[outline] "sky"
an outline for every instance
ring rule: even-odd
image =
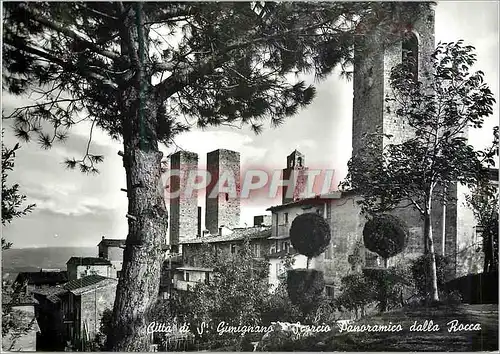
[[[120,188],[125,188],[125,172],[117,152],[122,149],[119,142],[114,142],[103,132],[98,131],[94,136],[92,152],[106,156],[98,175],[85,175],[77,171],[67,170],[62,163],[66,157],[81,157],[87,142],[88,126],[79,125],[74,128],[67,144],[54,146],[51,150],[43,150],[35,143],[23,143],[16,156],[15,169],[9,176],[9,183],[19,183],[23,194],[27,195],[29,203],[37,203],[34,211],[2,228],[3,236],[17,248],[30,247],[76,246],[95,247],[103,235],[108,238],[125,238],[127,234],[127,198]],[[214,128],[203,131],[195,129],[178,137],[175,142],[180,148],[198,153],[201,169],[206,162],[206,153],[220,148],[240,151],[242,170],[246,167],[263,167],[269,169],[283,169],[286,165],[286,156],[296,149],[305,154],[306,165],[310,168],[335,169],[334,186],[345,177],[351,152],[352,124],[352,83],[340,78],[337,72],[317,85],[317,95],[313,103],[288,120],[276,130],[267,126],[263,133],[257,136],[247,128],[240,129],[228,127]],[[477,60],[476,68],[484,71],[486,80],[498,101],[499,3],[495,1],[486,2],[478,1],[441,1],[436,7],[436,41],[450,42],[460,39],[476,48]],[[280,204],[280,199],[255,198],[242,201],[241,226],[253,226],[253,216],[269,213],[265,211],[270,206]],[[489,117],[482,129],[470,132],[470,142],[479,149],[492,140],[491,128],[498,123],[498,105],[495,105],[493,116]],[[4,93],[2,97],[2,107],[6,112],[30,102],[27,98],[12,97]],[[9,126],[3,122],[6,129],[4,144],[12,147],[16,141]],[[162,148],[166,155],[175,150]],[[198,204],[204,208],[204,200],[200,199]]]

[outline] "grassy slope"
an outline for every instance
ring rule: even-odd
[[[384,332],[340,333],[336,327],[332,332],[316,336],[316,340],[323,342],[317,347],[310,350],[339,351],[489,351],[498,350],[498,305],[460,305],[455,307],[444,306],[433,308],[423,308],[387,313],[360,320],[358,324],[387,324],[391,322],[395,324],[400,323],[403,328],[403,332],[390,333]],[[461,332],[449,333],[447,323],[455,319],[462,323],[481,323],[481,331],[475,332]],[[410,332],[409,328],[416,321],[422,324],[424,320],[431,320],[440,327],[440,332]]]

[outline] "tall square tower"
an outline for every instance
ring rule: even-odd
[[[180,241],[196,237],[198,230],[198,191],[188,187],[189,180],[191,173],[195,174],[198,168],[198,154],[186,151],[180,151],[171,155],[170,168],[173,173],[170,179],[169,192],[172,197],[170,199],[170,218],[169,222],[170,230],[170,244],[175,250],[178,246]]]
[[[239,226],[240,220],[240,154],[234,151],[223,149],[218,149],[207,154],[207,170],[212,178],[206,190],[206,201],[205,220],[206,228],[213,234],[218,234],[221,227],[224,226],[231,229]]]
[[[364,134],[384,133],[393,138],[381,137],[377,149],[381,152],[384,145],[391,143],[397,144],[412,136],[412,132],[395,114],[396,108],[393,102],[386,102],[386,97],[391,95],[390,78],[392,68],[404,61],[411,64],[414,75],[421,81],[425,80],[425,73],[431,71],[432,67],[431,56],[435,49],[435,17],[433,4],[427,2],[402,2],[393,4],[394,9],[391,13],[391,21],[386,22],[391,24],[375,26],[363,22],[358,25],[359,36],[355,46],[354,61],[353,90],[353,126],[352,143],[353,155],[357,154],[364,143],[363,138]]]

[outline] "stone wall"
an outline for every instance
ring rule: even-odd
[[[240,193],[241,189],[240,182],[240,153],[230,150],[220,149],[211,152],[207,154],[207,169],[212,178],[207,188],[206,199],[205,221],[206,227],[212,234],[218,234],[219,229],[222,225],[232,229],[239,226],[240,220]],[[227,187],[228,192],[217,192]]]
[[[107,309],[113,310],[113,308],[116,292],[116,284],[112,284],[88,292],[81,295],[81,324],[80,333],[87,333],[90,340],[94,339],[96,334],[99,330],[103,313]]]
[[[198,192],[196,189],[189,193],[185,193],[188,186],[190,173],[198,170],[198,154],[185,151],[179,151],[171,156],[170,167],[172,171],[178,171],[181,173],[177,176],[171,176],[169,186],[169,192],[173,194],[178,193],[170,199],[170,217],[169,221],[170,233],[169,245],[177,245],[182,241],[195,237],[198,229]]]

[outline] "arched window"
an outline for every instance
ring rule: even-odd
[[[298,157],[297,160],[297,167],[302,167],[302,157]]]
[[[225,193],[225,201],[228,201],[229,200],[229,196],[228,193]]]
[[[402,44],[402,63],[407,67],[409,71],[412,75],[415,80],[418,80],[418,39],[417,35],[413,32],[407,32],[404,37]]]

